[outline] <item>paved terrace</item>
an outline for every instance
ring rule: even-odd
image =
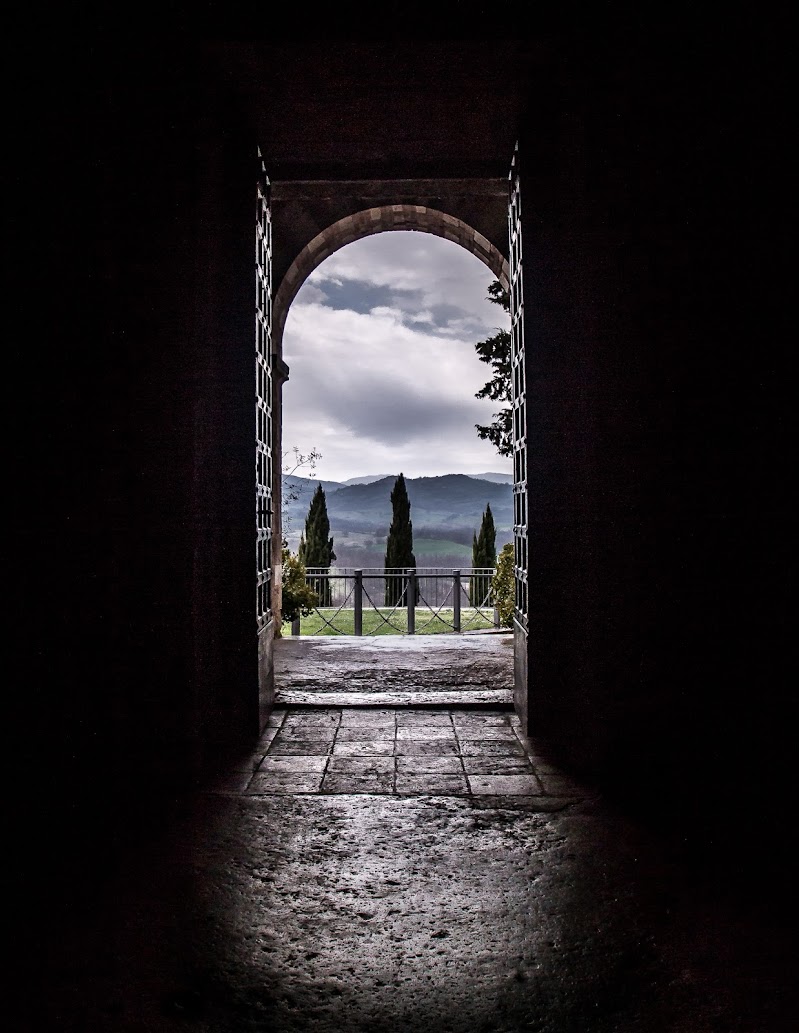
[[[463,635],[388,635],[371,637],[331,636],[285,638],[276,642],[275,665],[278,704],[405,706],[410,705],[512,705],[513,665],[513,638],[510,632],[477,632]]]
[[[282,699],[256,748],[204,791],[166,839],[133,856],[73,927],[41,930],[43,985],[32,988],[22,1020],[13,1029],[105,1033],[659,1033],[784,1033],[797,1027],[786,933],[759,904],[757,884],[730,892],[692,870],[682,857],[612,811],[592,789],[564,776],[522,732],[510,708],[479,703],[491,663],[508,678],[510,653],[502,635],[434,642],[428,640],[279,642],[280,692]],[[459,677],[465,686],[462,705],[421,703],[424,692],[453,691]],[[342,696],[336,705],[287,702],[294,691]],[[413,696],[395,707],[362,705],[385,690]],[[361,705],[346,705],[349,692]]]

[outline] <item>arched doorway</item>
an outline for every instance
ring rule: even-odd
[[[457,216],[428,206],[403,203],[364,208],[332,223],[306,243],[293,260],[276,288],[272,316],[272,354],[278,375],[275,393],[274,440],[278,455],[282,442],[282,397],[280,371],[284,366],[282,356],[283,333],[290,304],[309,275],[328,257],[345,245],[377,233],[402,230],[430,233],[455,242],[479,259],[498,280],[513,293],[515,305],[513,375],[514,405],[514,536],[516,555],[517,581],[516,602],[523,621],[517,624],[518,646],[524,654],[516,664],[517,693],[520,710],[526,722],[526,525],[526,421],[524,417],[524,358],[520,301],[522,288],[520,271],[521,241],[518,226],[518,175],[516,179],[516,234],[510,236],[515,242],[516,277],[507,256],[482,234]],[[275,608],[279,609],[280,557],[281,539],[278,514],[273,541],[273,565],[275,573],[273,596]],[[280,498],[281,473],[276,462],[273,473],[273,498]]]

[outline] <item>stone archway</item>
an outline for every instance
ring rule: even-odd
[[[282,453],[282,386],[289,372],[282,360],[282,345],[283,333],[290,305],[308,276],[326,259],[343,246],[368,236],[387,231],[419,231],[439,236],[457,243],[483,262],[506,289],[509,284],[509,264],[507,258],[481,233],[462,220],[439,210],[421,205],[393,204],[364,209],[334,222],[305,245],[288,268],[275,295],[272,308],[272,348],[276,365],[273,437],[277,457]],[[272,600],[273,610],[279,612],[281,605],[282,552],[282,524],[280,506],[273,515],[273,567],[275,571]],[[279,460],[273,467],[273,497],[280,499],[282,491],[282,470]]]
[[[460,219],[439,210],[419,205],[393,204],[366,209],[340,219],[315,236],[299,253],[286,272],[275,295],[273,310],[273,349],[280,356],[282,352],[282,337],[286,319],[291,303],[306,279],[324,260],[345,245],[367,236],[386,231],[417,231],[431,233],[459,244],[482,261],[507,289],[509,278],[508,260],[485,236]]]

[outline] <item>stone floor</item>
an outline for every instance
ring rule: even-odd
[[[168,835],[132,853],[78,921],[41,929],[41,981],[29,983],[22,1019],[8,1028],[76,1033],[368,1033],[786,1033],[797,1028],[795,955],[790,930],[763,902],[757,882],[732,889],[613,810],[599,794],[560,773],[523,733],[511,710],[464,705],[443,707],[284,706],[276,709],[256,748],[195,798]],[[374,685],[379,687],[385,671],[373,662]]]
[[[581,794],[580,788],[537,755],[521,734],[518,718],[513,713],[476,709],[351,707],[347,708],[275,709],[254,756],[243,759],[235,771],[228,772],[216,785],[223,791],[240,791],[248,795],[321,793],[340,794],[495,796],[529,796],[555,807]]]
[[[278,641],[275,656],[277,704],[404,706],[411,705],[512,705],[513,663],[513,635],[507,631],[453,635],[382,636],[374,637],[330,636],[314,638],[287,638]]]

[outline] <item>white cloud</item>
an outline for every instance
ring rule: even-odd
[[[396,231],[376,234],[347,245],[326,259],[311,275],[306,282],[319,284],[329,281],[340,285],[345,281],[353,281],[394,290],[421,292],[417,311],[443,304],[454,306],[489,332],[493,327],[504,324],[504,313],[494,304],[486,300],[487,285],[495,278],[490,270],[458,244],[433,235],[416,231]]]
[[[326,298],[325,292],[317,283],[308,281],[303,285],[303,303],[317,302],[321,303],[325,302]]]

